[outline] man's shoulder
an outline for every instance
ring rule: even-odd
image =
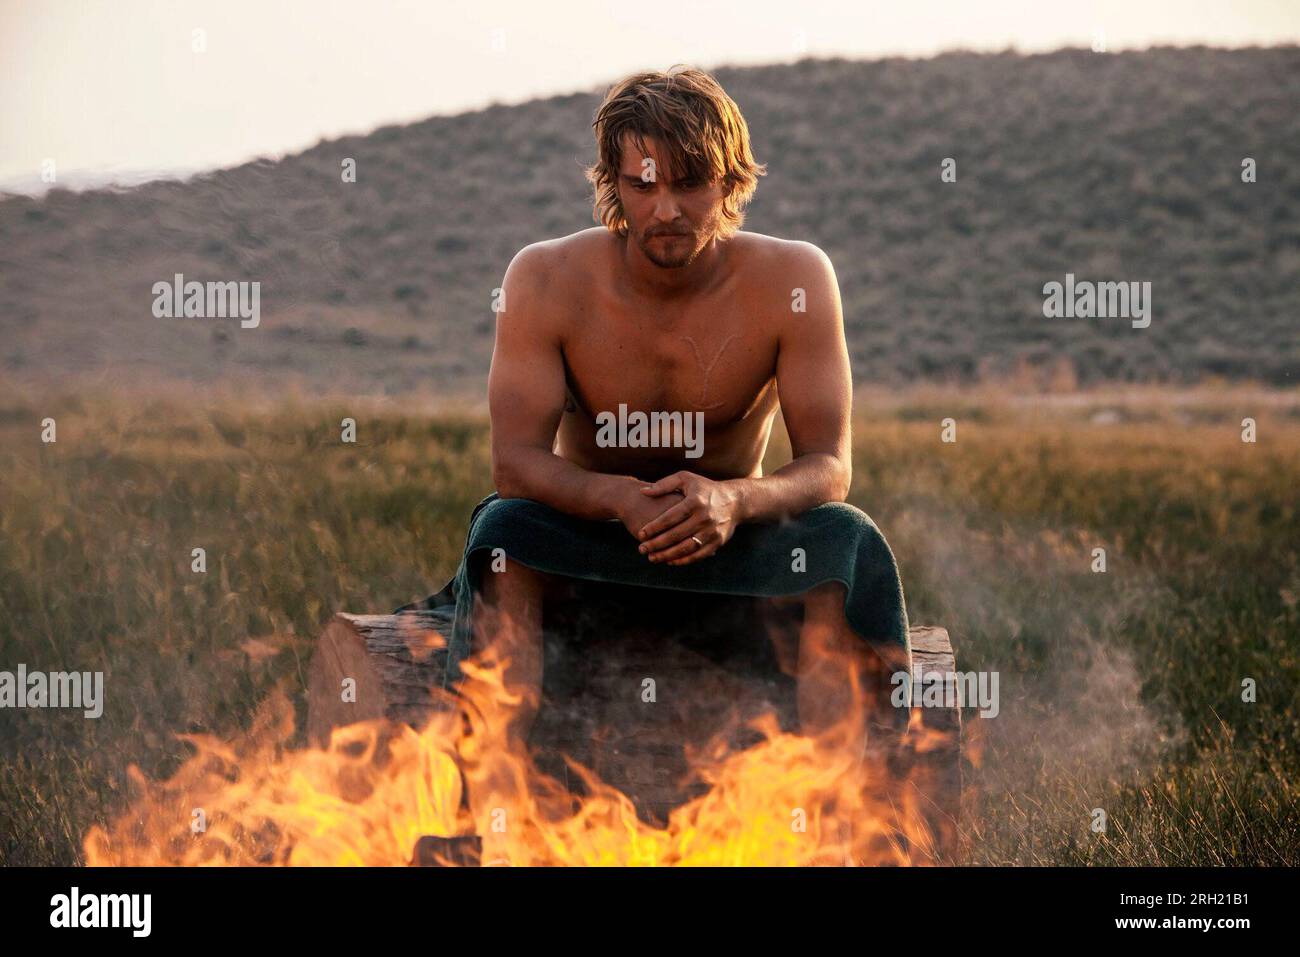
[[[504,289],[510,303],[518,305],[514,314],[523,317],[536,336],[564,337],[566,328],[582,305],[607,258],[612,236],[603,226],[564,236],[535,242],[523,247],[515,254],[505,274]]]
[[[515,256],[515,260],[535,269],[555,268],[568,262],[590,264],[600,261],[599,256],[616,253],[623,240],[604,227],[598,226],[581,230],[567,235],[534,242],[522,248]],[[829,256],[816,245],[808,241],[787,239],[744,230],[737,232],[727,240],[744,268],[766,271],[774,267],[806,268],[811,265],[830,264]]]
[[[592,263],[598,255],[611,251],[619,239],[603,227],[592,227],[564,236],[533,242],[520,249],[512,261],[510,269],[522,271],[540,279],[539,273],[555,278],[557,271],[562,272],[569,266]]]
[[[603,227],[597,226],[562,236],[530,243],[515,255],[507,274],[513,285],[527,287],[533,290],[578,295],[614,263],[624,240]],[[835,279],[829,255],[809,241],[786,239],[748,231],[738,231],[726,241],[731,248],[733,268],[744,283],[754,289],[770,285],[811,288]]]
[[[830,258],[823,250],[811,242],[779,238],[756,233],[742,231],[736,233],[730,241],[736,245],[737,274],[746,286],[765,297],[777,290],[782,298],[792,295],[792,290],[803,289],[807,295],[829,292],[836,283],[834,271]]]
[[[818,285],[821,280],[834,275],[829,256],[815,244],[807,241],[786,239],[753,232],[739,231],[730,240],[736,252],[739,271],[744,277],[753,276],[759,283],[794,287]]]

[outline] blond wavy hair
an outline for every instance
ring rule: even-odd
[[[677,64],[665,72],[646,72],[630,75],[610,88],[596,112],[593,124],[598,160],[584,172],[594,188],[594,219],[619,236],[627,236],[628,226],[617,188],[621,168],[623,136],[628,133],[643,155],[647,153],[644,137],[654,137],[669,154],[673,179],[688,178],[709,182],[721,179],[725,192],[720,237],[731,237],[743,225],[743,210],[755,191],[758,177],[766,173],[766,167],[753,159],[747,125],[737,105],[709,73]]]

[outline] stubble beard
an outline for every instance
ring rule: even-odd
[[[638,243],[641,250],[648,260],[658,267],[668,269],[682,268],[693,262],[701,250],[702,246],[694,232],[689,232],[667,243],[654,236],[641,238]]]

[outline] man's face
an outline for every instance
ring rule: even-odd
[[[720,181],[704,182],[681,179],[672,182],[667,154],[653,137],[644,137],[646,153],[639,148],[630,134],[624,134],[618,189],[628,227],[628,235],[651,262],[662,268],[678,268],[689,265],[716,234],[722,218],[724,194]]]

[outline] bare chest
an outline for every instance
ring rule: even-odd
[[[672,316],[652,315],[607,303],[602,314],[584,316],[578,332],[563,344],[569,392],[579,409],[592,417],[623,405],[633,412],[703,412],[705,427],[722,426],[743,419],[758,407],[774,382],[778,342],[769,319],[747,304],[715,302],[697,304]]]

